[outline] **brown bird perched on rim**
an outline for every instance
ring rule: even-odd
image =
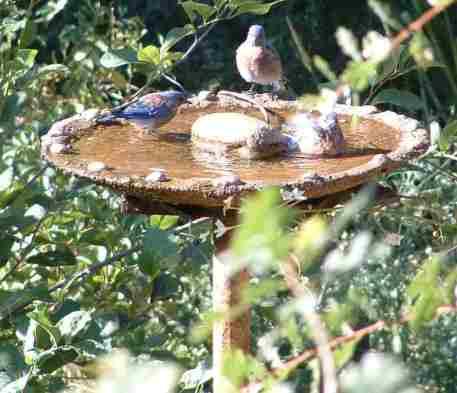
[[[244,80],[252,84],[249,92],[253,92],[255,84],[266,85],[273,85],[273,91],[279,91],[282,87],[282,66],[280,58],[277,52],[267,44],[264,28],[259,25],[252,25],[249,29],[246,40],[239,46],[236,52],[236,62],[238,71]]]

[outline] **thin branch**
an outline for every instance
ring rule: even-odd
[[[426,24],[453,4],[455,0],[454,1],[442,2],[439,4],[433,6],[405,28],[398,33],[396,37],[392,40],[391,45],[391,51],[399,46],[414,33],[422,30],[425,24]]]
[[[323,380],[323,393],[336,393],[338,390],[336,371],[328,335],[324,324],[321,320],[318,314],[314,309],[312,305],[303,308],[304,316],[310,329],[311,334],[316,345],[316,352],[320,360]],[[303,286],[300,282],[297,270],[297,262],[290,259],[281,265],[281,269],[288,287],[296,299],[304,299],[307,295]],[[290,363],[288,361],[285,365]]]
[[[401,325],[413,320],[413,315],[411,314],[405,316],[398,321],[392,322],[388,322],[383,319],[363,328],[355,331],[348,335],[335,338],[329,342],[329,348],[334,349],[340,345],[360,339],[370,334],[392,325]],[[301,364],[315,357],[318,353],[318,348],[314,348],[304,352],[283,364],[282,366],[272,370],[272,374],[279,375],[290,372],[296,368]],[[437,308],[436,315],[439,316],[448,313],[457,311],[457,306],[453,305],[444,305]]]

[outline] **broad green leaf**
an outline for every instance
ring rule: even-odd
[[[34,65],[35,59],[38,53],[38,51],[34,49],[19,49],[15,58],[15,59],[23,68],[28,69],[32,67]]]
[[[171,49],[175,45],[184,38],[192,34],[196,30],[190,23],[182,27],[178,27],[174,28],[168,32],[163,43],[162,44],[160,50],[161,54],[165,53]]]
[[[92,322],[92,314],[91,312],[79,310],[80,311],[75,311],[69,314],[64,317],[58,322],[56,326],[59,330],[62,338],[65,344],[70,344],[73,340],[76,337],[82,332],[86,331]]]
[[[19,48],[22,49],[26,49],[33,41],[36,37],[35,35],[37,28],[36,30],[36,25],[32,18],[29,16],[26,22],[25,26],[20,35],[19,42]]]
[[[30,287],[26,289],[22,290],[12,291],[0,291],[0,321],[6,318],[11,316],[12,313],[35,300],[48,301],[54,301],[50,296],[47,286],[38,286],[36,287]]]
[[[104,53],[100,60],[101,65],[107,68],[114,68],[126,65],[138,63],[137,52],[130,48],[125,48],[123,49],[117,49]]]
[[[160,300],[176,297],[180,287],[179,281],[177,277],[168,273],[160,273],[154,280],[153,290],[151,294],[151,301]]]
[[[32,320],[36,322],[35,328],[33,334],[35,338],[35,346],[42,348],[49,348],[50,344],[54,346],[57,345],[60,340],[61,336],[59,329],[53,324],[50,318],[49,311],[47,305],[39,304],[34,311],[28,313],[27,316]],[[42,343],[40,346],[39,339],[39,335],[37,332],[41,329],[50,337],[42,337]]]
[[[9,189],[13,182],[14,176],[14,174],[13,167],[9,167],[1,173],[0,174],[0,192],[3,192]]]
[[[11,122],[14,120],[15,116],[19,114],[23,108],[24,104],[26,103],[27,97],[26,93],[19,91],[12,95],[7,96],[5,100],[5,104],[3,109],[3,113],[0,113],[0,122]]]
[[[419,97],[412,93],[408,91],[404,91],[396,89],[384,89],[374,97],[370,103],[373,105],[384,104],[389,104],[397,106],[402,107],[408,110],[413,111],[419,110],[424,108],[424,104]]]
[[[189,0],[181,3],[181,4],[189,19],[193,24],[196,19],[200,15],[205,22],[216,12],[216,8],[206,4],[195,1]]]
[[[73,347],[67,346],[69,347],[61,347],[53,348],[42,353],[36,358],[36,364],[40,370],[44,373],[51,373],[56,370],[60,368],[66,364],[74,360],[78,355],[77,351]]]
[[[176,236],[165,231],[160,230],[156,228],[150,228],[144,236],[142,252],[145,254],[144,258],[150,258],[151,261],[154,261],[160,264],[160,266],[166,267],[169,265],[173,265],[180,261],[181,258],[179,252]]]
[[[78,262],[74,254],[67,247],[61,247],[54,251],[45,252],[34,255],[26,259],[26,263],[31,264],[37,264],[43,266],[48,266],[52,267],[59,266],[74,265]]]
[[[11,253],[11,249],[16,240],[15,237],[12,236],[5,233],[0,233],[0,267],[4,266],[7,262],[9,258]]]
[[[151,259],[150,253],[146,252],[146,253],[142,252],[144,253],[141,253],[136,261],[141,271],[148,276],[153,279],[160,273],[161,267],[159,262],[156,258],[152,257]]]
[[[239,16],[239,15],[248,13],[258,15],[265,15],[270,11],[273,6],[284,1],[285,0],[279,0],[268,3],[265,4],[259,1],[253,0],[245,0],[241,1],[234,1],[230,2],[236,6],[236,11],[233,17]]]
[[[441,291],[441,284],[439,276],[442,268],[440,258],[429,258],[423,265],[419,272],[409,285],[407,289],[407,293],[412,303],[409,312],[411,316],[410,324],[414,330],[421,327],[427,322],[431,320],[434,316],[437,308],[444,303],[444,295]]]
[[[457,135],[457,120],[451,120],[441,131],[439,141],[439,145],[441,150],[446,151],[448,150],[451,143],[456,137]]]
[[[159,48],[153,45],[149,45],[139,50],[137,56],[138,56],[138,60],[142,62],[155,65],[159,65],[160,63],[160,52]]]
[[[68,67],[62,64],[53,64],[49,65],[43,66],[39,68],[36,74],[37,77],[41,78],[46,76],[50,74],[68,74],[70,71]]]

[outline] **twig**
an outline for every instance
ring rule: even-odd
[[[333,356],[329,342],[329,338],[324,325],[319,316],[315,311],[312,305],[304,307],[303,313],[309,326],[312,337],[316,344],[316,352],[319,357],[322,369],[323,385],[323,393],[336,393],[338,389],[335,364],[334,363]],[[304,288],[299,280],[295,261],[289,259],[280,266],[288,288],[297,299],[302,299],[307,296]]]
[[[270,119],[268,115],[268,113],[269,113],[276,116],[277,117],[282,121],[284,121],[284,118],[282,116],[271,110],[262,105],[253,99],[245,95],[246,94],[237,93],[229,91],[222,90],[217,93],[219,94],[235,98],[236,99],[247,102],[257,107],[264,117],[265,121],[269,124],[270,124]]]
[[[359,330],[355,331],[348,335],[338,337],[330,341],[328,345],[332,349],[334,349],[340,345],[362,338],[370,334],[380,330],[390,325],[399,325],[404,324],[412,320],[413,316],[414,315],[410,314],[409,315],[402,317],[399,321],[389,322],[382,320],[376,322]],[[284,373],[288,373],[299,366],[300,364],[313,358],[318,354],[318,348],[315,348],[308,350],[288,361],[281,366],[271,371],[275,375],[280,375]],[[454,305],[443,305],[438,308],[436,312],[437,316],[448,313],[457,311],[457,307]]]
[[[418,18],[403,29],[391,40],[391,45],[389,51],[390,54],[396,49],[406,40],[414,33],[422,30],[425,24],[426,24],[453,4],[456,0],[449,0],[451,1],[441,3],[433,6],[425,12]],[[336,96],[339,97],[344,93],[345,84],[340,84],[336,90]]]
[[[441,13],[445,10],[455,2],[455,1],[442,2],[439,4],[433,6],[405,28],[399,32],[396,36],[391,42],[391,51],[396,48],[407,39],[414,33],[422,30],[425,24]]]

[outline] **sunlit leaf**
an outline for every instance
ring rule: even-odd
[[[153,45],[150,45],[143,48],[138,51],[138,60],[142,62],[151,64],[156,65],[160,64],[160,52],[159,48]]]
[[[68,67],[62,64],[52,64],[44,66],[43,66],[39,68],[36,74],[36,76],[41,78],[42,77],[48,76],[50,74],[60,74],[67,75],[70,71]]]
[[[89,326],[92,322],[92,314],[91,312],[79,310],[70,313],[65,316],[58,322],[56,326],[60,333],[62,338],[66,344],[70,344],[76,336],[77,337],[82,332],[88,329]]]
[[[448,150],[451,143],[455,138],[457,135],[457,120],[451,120],[441,131],[439,141],[439,145],[441,150],[446,151]]]
[[[271,2],[266,4],[256,0],[236,0],[230,2],[230,5],[234,7],[236,11],[233,16],[234,17],[244,14],[248,13],[258,15],[265,15],[270,11],[273,6],[282,2],[286,0],[279,0]]]
[[[444,303],[444,294],[440,291],[441,285],[439,275],[441,271],[441,261],[437,258],[429,258],[423,265],[421,269],[414,279],[412,280],[407,289],[407,293],[412,302],[412,305],[409,312],[411,316],[410,324],[415,330],[421,327],[427,322],[431,320],[434,316],[437,308]]]
[[[133,64],[138,62],[137,53],[133,49],[129,48],[120,49],[112,50],[108,52],[104,53],[100,60],[101,65],[107,68],[114,68],[125,65]]]
[[[350,87],[356,91],[362,91],[366,89],[369,85],[371,80],[376,76],[377,70],[377,65],[374,63],[366,61],[351,61],[343,73],[341,79],[342,77],[343,82],[347,83]]]
[[[195,1],[189,0],[181,3],[181,4],[189,19],[193,24],[199,15],[205,22],[216,12],[216,8],[206,4]]]

